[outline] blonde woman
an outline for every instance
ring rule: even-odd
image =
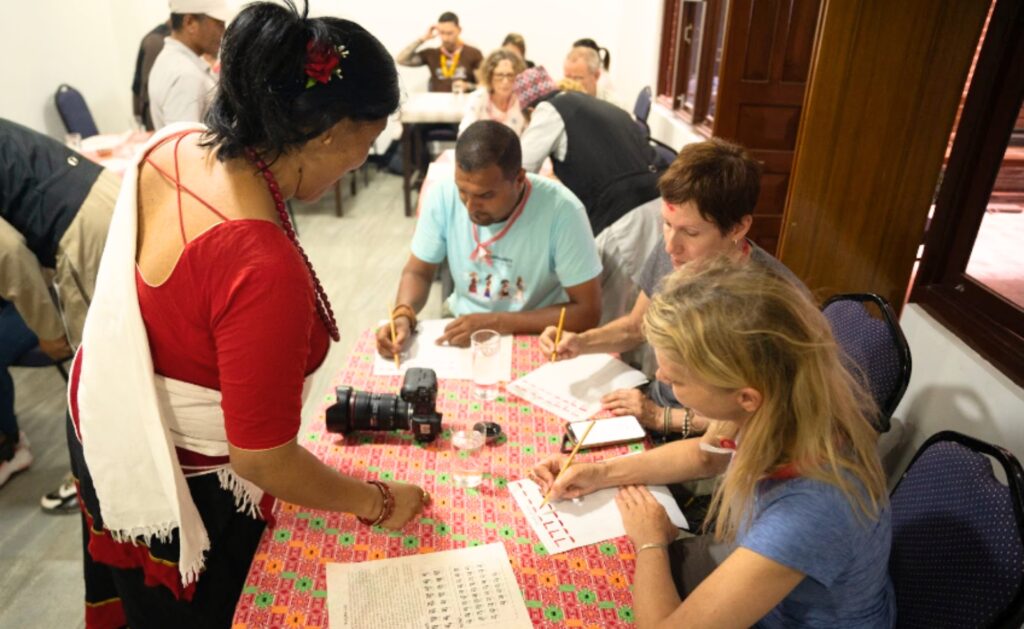
[[[493,120],[504,124],[512,129],[519,137],[526,128],[526,120],[513,90],[515,79],[525,68],[522,57],[506,49],[498,49],[489,54],[478,71],[479,88],[469,95],[463,119],[459,127],[459,135],[473,123],[479,120]]]
[[[895,600],[887,569],[892,531],[883,474],[875,452],[875,433],[865,415],[868,399],[842,365],[828,323],[807,297],[790,283],[754,266],[716,260],[699,269],[690,264],[673,274],[645,313],[644,331],[659,360],[659,377],[670,383],[679,400],[700,414],[737,427],[736,440],[703,437],[701,447],[732,450],[732,457],[713,498],[711,516],[717,546],[705,542],[710,534],[686,544],[681,560],[669,547],[679,534],[661,507],[641,484],[686,481],[690,457],[674,456],[668,447],[587,466],[563,495],[579,495],[604,486],[623,485],[617,499],[627,534],[635,546],[634,609],[638,627],[891,627],[895,618]],[[547,466],[530,472],[546,492],[557,469]]]

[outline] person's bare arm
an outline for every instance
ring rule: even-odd
[[[430,287],[439,265],[426,262],[411,254],[401,274],[395,305],[406,305],[412,308],[414,312],[419,313],[425,305],[429,297]],[[390,326],[383,326],[379,328],[376,335],[378,352],[386,358],[390,358],[397,352],[401,351],[411,334],[411,320],[405,316],[397,316],[395,320],[396,341],[392,342]]]
[[[229,446],[229,454],[232,467],[241,476],[277,498],[309,508],[351,513],[364,518],[375,519],[381,514],[384,503],[380,490],[370,484],[339,473],[326,465],[293,439],[278,447],[266,450],[247,450]],[[426,502],[423,491],[414,485],[390,481],[389,486],[395,499],[395,507],[392,516],[381,524],[389,528],[400,528],[423,509]]]
[[[417,39],[397,54],[395,58],[397,64],[409,67],[417,67],[426,64],[422,57],[417,52],[418,48],[436,35],[436,25],[431,25],[423,37]]]
[[[600,321],[601,299],[600,279],[596,277],[576,286],[565,288],[570,301],[564,304],[557,304],[535,310],[519,312],[478,313],[459,317],[446,327],[445,334],[437,341],[459,346],[468,346],[470,334],[479,329],[493,329],[502,334],[537,334],[547,326],[559,320],[561,307],[565,306],[566,312],[564,330],[583,330],[595,325]]]
[[[641,291],[630,313],[597,328],[588,329],[584,332],[563,334],[558,347],[557,355],[558,359],[568,359],[585,353],[613,353],[629,351],[643,343],[642,324],[644,314],[651,300]],[[542,351],[550,352],[554,349],[555,327],[550,325],[542,331],[539,341]]]

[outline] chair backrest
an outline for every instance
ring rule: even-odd
[[[1024,471],[1015,457],[1006,450],[953,431],[944,431],[933,436],[922,445],[891,494],[893,538],[889,569],[897,596],[897,627],[1020,627],[1024,617]],[[994,475],[990,456],[1001,465],[1008,482],[1004,486]]]
[[[650,86],[645,86],[639,93],[634,105],[634,115],[637,121],[645,123],[645,125],[651,109],[652,99],[652,92]]]
[[[56,107],[68,133],[79,133],[83,139],[99,134],[91,112],[80,92],[67,84],[63,84],[58,87],[55,98]]]
[[[827,300],[821,310],[831,325],[834,337],[842,350],[849,369],[862,378],[879,409],[879,416],[874,424],[880,433],[889,430],[891,417],[903,396],[909,382],[911,370],[911,356],[909,346],[892,309],[884,298],[873,294],[839,294]],[[879,317],[874,316],[868,307],[871,303],[879,310]]]

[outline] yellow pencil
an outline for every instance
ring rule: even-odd
[[[557,348],[560,341],[560,337],[563,329],[566,309],[564,305],[561,309],[560,316],[556,332],[556,335],[554,344],[554,348],[551,355],[551,362],[555,361],[557,356]]]
[[[583,435],[576,444],[565,463],[562,467],[552,483],[552,488],[554,484],[570,465],[595,424],[597,420],[591,420],[590,424],[585,430]],[[550,488],[540,506],[543,507],[548,503],[551,490]]]
[[[394,310],[393,307],[389,314],[390,330],[392,346],[395,350],[393,356],[396,370],[400,370],[400,358],[398,349],[396,346],[397,335],[394,317]]]

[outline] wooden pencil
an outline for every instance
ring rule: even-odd
[[[565,305],[561,309],[559,320],[556,331],[555,341],[551,356],[551,362],[555,361],[557,357],[557,348],[560,341],[561,334],[563,329],[566,310]]]
[[[578,441],[569,456],[552,483],[552,489],[554,484],[570,465],[585,441],[589,433],[596,423],[597,420],[591,420],[590,424],[585,430],[582,436]],[[551,492],[550,487],[549,490],[545,496],[540,506],[543,507],[548,503]]]
[[[389,315],[390,331],[392,346],[395,351],[393,355],[396,370],[400,370],[400,358],[398,348],[396,347],[397,335],[394,317],[394,310],[393,307]]]

